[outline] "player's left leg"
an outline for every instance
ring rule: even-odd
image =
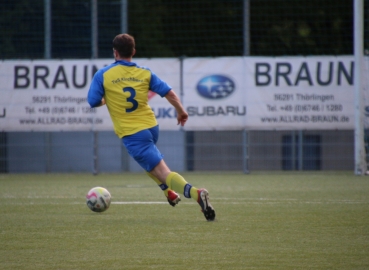
[[[158,139],[159,130],[157,126],[150,129],[143,130],[131,135],[123,137],[122,140],[130,156],[135,159],[138,163],[146,172],[149,177],[153,179],[156,183],[163,191],[168,201],[171,206],[175,206],[180,200],[180,196],[175,192],[169,188],[165,183],[165,177],[162,181],[158,179],[158,177],[150,172],[155,167],[162,161],[163,156],[160,152],[155,145]],[[166,175],[170,172],[168,167],[166,165],[159,168],[161,169],[159,178],[164,174]]]
[[[152,174],[150,172],[146,172],[148,176],[156,182],[156,183],[162,190],[167,199],[169,204],[174,207],[177,203],[178,204],[181,199],[180,198],[179,194],[178,194],[174,191],[170,189],[169,188],[166,184],[163,183],[157,178]]]

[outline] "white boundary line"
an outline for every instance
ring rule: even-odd
[[[145,202],[135,201],[131,201],[129,202],[111,202],[111,204],[125,205],[140,204],[168,204],[168,202]]]

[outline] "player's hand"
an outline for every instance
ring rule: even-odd
[[[183,113],[178,113],[177,116],[177,122],[178,120],[177,125],[179,125],[184,126],[187,120],[188,120],[188,116],[187,112],[181,112]]]
[[[104,98],[103,97],[99,106],[102,106],[106,104],[106,102]]]

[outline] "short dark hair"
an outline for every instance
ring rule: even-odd
[[[113,41],[113,49],[114,49],[119,53],[120,57],[124,57],[127,58],[132,57],[134,52],[135,46],[135,42],[134,37],[128,34],[120,34],[116,36]]]

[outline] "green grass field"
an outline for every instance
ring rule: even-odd
[[[96,176],[85,174],[0,174],[0,269],[176,269],[369,269],[369,177],[354,176],[352,172],[308,173],[278,173],[229,174],[223,173],[183,173],[188,182],[198,187],[206,187],[209,191],[211,201],[216,210],[217,218],[216,222],[207,222],[200,211],[200,207],[192,200],[184,199],[174,208],[167,203],[161,190],[144,174],[103,174]],[[94,186],[105,186],[112,195],[112,205],[105,213],[96,213],[89,210],[85,202],[85,193]]]

